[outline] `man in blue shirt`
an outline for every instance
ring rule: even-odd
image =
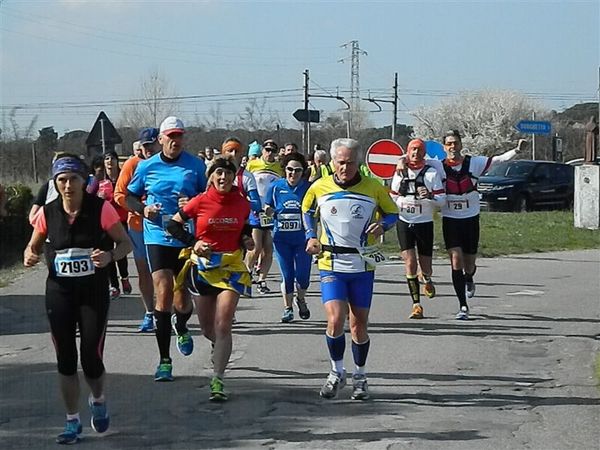
[[[144,217],[143,229],[146,248],[156,296],[156,302],[154,315],[156,320],[156,335],[160,356],[160,362],[155,373],[155,381],[172,381],[172,362],[170,356],[171,325],[177,334],[177,348],[185,357],[193,352],[193,341],[186,324],[191,316],[193,307],[188,294],[185,290],[179,290],[173,294],[174,278],[182,268],[184,261],[179,259],[180,250],[186,245],[172,237],[165,228],[172,216],[190,199],[206,189],[206,167],[203,161],[183,150],[184,126],[182,121],[175,117],[167,117],[160,125],[159,143],[163,146],[161,152],[146,160],[140,162],[128,187],[127,205]],[[171,318],[171,311],[174,306],[175,314]],[[145,203],[141,200],[145,196]]]

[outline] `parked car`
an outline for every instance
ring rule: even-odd
[[[512,211],[527,211],[539,208],[571,208],[573,204],[574,192],[574,167],[566,164],[546,161],[516,160],[496,164],[489,169],[487,173],[479,178],[478,187],[482,209]]]

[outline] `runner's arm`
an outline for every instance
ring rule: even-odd
[[[188,231],[184,227],[184,223],[189,219],[183,211],[180,211],[174,215],[167,225],[167,231],[176,239],[183,243],[188,247],[193,247],[197,241],[193,235]]]

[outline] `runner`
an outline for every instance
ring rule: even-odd
[[[206,189],[205,165],[201,160],[183,150],[184,128],[183,121],[173,116],[166,118],[161,124],[158,140],[162,148],[161,152],[139,163],[127,188],[126,202],[128,207],[144,217],[144,241],[147,250],[149,267],[152,275],[156,300],[154,315],[156,322],[156,337],[160,355],[160,361],[154,376],[155,381],[172,381],[172,361],[170,355],[171,324],[177,335],[177,347],[180,353],[187,357],[193,350],[193,339],[187,327],[187,323],[193,311],[193,306],[186,292],[181,290],[173,294],[174,275],[180,272],[184,262],[179,259],[179,252],[185,245],[166,232],[166,226],[173,215],[192,197]],[[146,196],[146,205],[141,200],[142,196]],[[174,306],[175,314],[171,318],[171,311]]]
[[[406,160],[407,166],[400,174],[395,174],[391,183],[391,194],[399,209],[399,220],[396,224],[398,240],[405,266],[405,271],[409,293],[413,302],[412,311],[409,318],[414,319],[423,319],[423,309],[420,303],[420,290],[417,269],[420,265],[424,294],[431,299],[435,296],[435,288],[431,279],[434,230],[433,221],[433,212],[435,207],[440,207],[445,200],[445,195],[441,177],[437,170],[425,162],[425,143],[420,139],[413,139],[408,143]],[[415,250],[416,246],[418,253],[418,260]]]
[[[232,159],[219,156],[214,158],[213,163],[208,170],[209,187],[206,192],[191,199],[169,222],[168,231],[191,249],[188,262],[178,278],[178,287],[187,276],[190,291],[195,297],[199,321],[205,337],[214,345],[213,362],[214,374],[210,383],[210,401],[226,401],[228,397],[224,390],[223,378],[232,348],[232,321],[240,295],[250,295],[251,277],[243,261],[242,248],[253,249],[250,227],[246,223],[250,210],[249,202],[233,184],[237,168]],[[195,222],[195,235],[185,230],[184,225],[189,219]]]
[[[293,153],[298,153],[298,148],[297,144],[293,142],[289,142],[289,143],[284,144],[284,148],[283,155],[281,155],[281,159],[285,156],[290,154]]]
[[[91,414],[91,426],[96,432],[103,433],[108,429],[110,421],[106,405],[104,390],[105,368],[103,362],[103,352],[109,305],[107,264],[126,255],[131,249],[131,244],[115,210],[109,203],[85,192],[86,169],[80,158],[67,157],[57,160],[52,167],[52,173],[59,195],[57,199],[41,207],[33,221],[34,230],[24,253],[24,265],[30,268],[40,261],[43,248],[48,268],[48,275],[46,283],[45,305],[56,352],[60,391],[67,415],[65,429],[55,440],[60,444],[75,444],[83,430],[79,410],[79,378],[77,373],[78,359],[76,335],[79,330],[81,363],[86,381],[91,391],[88,401]],[[112,250],[104,244],[107,233],[117,245]]]
[[[475,283],[473,277],[476,271],[476,256],[478,249],[480,230],[479,216],[480,210],[479,195],[477,191],[477,180],[484,173],[495,163],[509,160],[513,158],[528,145],[526,140],[520,139],[516,148],[494,157],[462,155],[462,143],[460,133],[453,129],[444,135],[443,144],[448,157],[442,162],[446,194],[446,200],[441,209],[443,220],[443,230],[445,245],[451,260],[453,286],[459,301],[459,310],[455,318],[466,321],[469,317],[469,310],[466,298],[475,296]]]
[[[243,153],[243,148],[240,140],[234,137],[230,137],[225,139],[222,145],[221,154],[232,159],[238,167],[234,181],[234,186],[238,187],[239,192],[250,201],[252,211],[259,212],[262,210],[262,202],[258,192],[257,184],[254,175],[246,170],[242,165]]]
[[[255,267],[257,261],[259,261],[258,274],[259,274],[257,291],[261,294],[267,294],[271,292],[267,285],[266,280],[272,264],[273,250],[273,240],[272,236],[273,222],[264,212],[256,213],[253,212],[250,217],[250,224],[253,228],[252,235],[255,245],[255,249],[247,253],[246,260],[247,266],[251,269]],[[263,206],[269,187],[284,174],[279,163],[275,161],[275,153],[279,149],[274,140],[268,140],[263,143],[262,150],[262,156],[257,159],[249,161],[247,166],[247,170],[254,175],[256,180],[259,193]]]
[[[336,139],[331,144],[331,157],[334,162],[335,172],[333,176],[320,179],[308,189],[302,204],[307,240],[306,251],[310,254],[318,254],[321,284],[322,299],[327,317],[326,337],[332,368],[320,392],[321,397],[329,399],[336,397],[338,392],[346,383],[346,373],[343,363],[345,348],[344,322],[349,308],[353,356],[356,368],[352,378],[353,388],[352,399],[365,400],[369,398],[365,368],[370,342],[367,329],[374,282],[374,264],[383,258],[374,245],[377,238],[394,225],[398,218],[398,210],[385,188],[372,179],[361,176],[358,171],[360,150],[358,142],[352,139]],[[320,217],[322,234],[317,239],[315,220],[316,215]]]
[[[281,289],[284,301],[284,310],[281,321],[285,323],[290,323],[294,319],[293,305],[294,291],[296,287],[296,303],[298,307],[300,317],[304,320],[310,319],[310,312],[305,299],[305,294],[310,282],[311,256],[305,252],[305,232],[302,222],[301,207],[303,199],[310,185],[303,177],[307,167],[306,161],[303,155],[294,151],[284,156],[281,162],[281,166],[285,171],[285,177],[274,182],[267,193],[265,202],[267,207],[266,213],[270,216],[274,215],[274,230],[273,243],[282,278]]]
[[[148,267],[146,249],[144,242],[142,224],[143,217],[139,214],[130,210],[127,219],[128,233],[133,245],[133,256],[138,274],[138,283],[145,312],[144,316],[138,330],[140,332],[154,332],[154,289],[151,274]],[[142,153],[125,161],[115,187],[114,200],[123,208],[128,209],[126,199],[128,186],[139,163],[144,160],[149,158],[159,151],[158,136],[159,130],[155,128],[143,128],[139,135],[139,141]]]
[[[114,193],[115,185],[120,173],[120,171],[117,152],[111,151],[104,154],[104,170],[105,178],[99,181],[97,196],[111,203],[119,215],[122,224],[127,230],[127,221],[128,211],[115,202],[114,197]],[[111,301],[119,298],[121,293],[119,286],[119,278],[117,272],[117,266],[124,294],[130,294],[133,289],[129,280],[128,265],[127,258],[123,258],[109,264],[109,276],[110,286],[109,293]]]

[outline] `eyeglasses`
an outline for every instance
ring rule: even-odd
[[[277,150],[276,148],[270,147],[263,147],[264,150],[269,152],[273,152]]]
[[[299,173],[303,172],[303,168],[286,167],[286,171],[291,174],[294,173]]]

